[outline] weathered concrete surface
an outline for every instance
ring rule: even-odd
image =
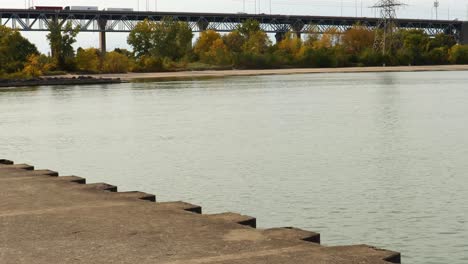
[[[11,165],[9,161],[0,159],[0,263],[135,263],[190,264],[213,263],[233,264],[258,263],[267,264],[304,263],[337,264],[373,264],[400,263],[400,254],[393,252],[376,249],[364,245],[340,247],[326,247],[318,245],[320,234],[292,228],[280,228],[264,230],[251,228],[256,224],[254,218],[231,213],[212,215],[201,215],[201,207],[181,202],[161,203],[154,203],[155,196],[138,192],[118,193],[115,186],[104,184],[83,184],[85,179],[75,176],[57,177],[57,172],[46,170],[34,170],[30,165]]]

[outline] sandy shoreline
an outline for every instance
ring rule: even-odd
[[[204,71],[192,71],[170,72],[138,73],[112,74],[101,74],[89,75],[98,78],[119,78],[125,81],[132,81],[144,79],[152,79],[156,80],[161,79],[193,78],[212,77],[243,76],[276,75],[302,74],[321,73],[358,73],[381,72],[406,72],[429,71],[468,71],[468,65],[445,65],[441,66],[408,66],[386,67],[359,67],[337,68],[307,68],[285,69],[250,70],[222,70],[216,71],[212,70]],[[65,76],[70,77],[70,75]]]

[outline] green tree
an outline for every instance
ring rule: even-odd
[[[468,45],[455,45],[450,49],[449,56],[449,61],[454,64],[468,64]]]
[[[58,69],[65,70],[73,70],[75,65],[74,60],[75,53],[72,45],[76,42],[76,37],[81,29],[78,27],[74,29],[71,22],[68,22],[63,29],[60,22],[54,21],[50,21],[49,26],[49,34],[46,36],[49,41],[52,53],[52,56],[54,59]]]
[[[245,42],[245,38],[242,36],[238,30],[235,30],[231,32],[230,33],[223,36],[223,41],[227,47],[231,52],[238,53],[242,52],[242,48]]]
[[[0,25],[0,72],[8,73],[12,73],[21,71],[24,67],[28,60],[29,56],[39,54],[35,45],[32,44],[17,31]]]
[[[90,72],[98,72],[100,67],[100,53],[98,49],[92,48],[84,49],[80,48],[77,50],[76,61],[76,67],[79,71]]]
[[[250,38],[252,34],[257,32],[261,31],[260,22],[256,20],[252,19],[248,19],[241,24],[237,26],[237,29],[240,34],[246,38]]]
[[[446,50],[448,50],[458,43],[456,41],[454,37],[454,36],[442,33],[439,33],[429,40],[427,50],[430,50],[438,48],[446,48]]]
[[[143,56],[150,56],[164,58],[168,58],[172,60],[178,60],[190,54],[193,35],[188,23],[176,21],[171,18],[165,18],[159,22],[154,22],[146,20],[138,23],[134,30],[130,34],[127,40],[128,44],[132,46],[136,57],[140,58]]]
[[[156,23],[146,19],[143,21],[138,23],[135,27],[130,33],[126,42],[133,47],[133,50],[136,57],[139,58],[150,55],[150,52],[153,46],[153,35],[156,27]]]
[[[396,34],[396,38],[400,41],[395,41],[396,55],[399,64],[407,65],[409,64],[413,65],[417,65],[424,64],[424,59],[427,48],[429,41],[429,37],[424,31],[420,30],[401,30]]]
[[[244,52],[256,54],[261,54],[265,53],[271,44],[271,40],[270,40],[265,32],[261,31],[257,31],[255,32],[251,32],[245,42],[242,48]]]

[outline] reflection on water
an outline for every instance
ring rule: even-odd
[[[260,227],[295,226],[320,232],[325,244],[370,244],[402,252],[406,263],[437,263],[468,264],[468,184],[467,180],[468,158],[468,92],[466,72],[429,72],[423,73],[330,74],[249,77],[173,81],[96,86],[27,88],[0,90],[0,156],[60,171],[62,175],[75,174],[86,177],[92,182],[107,182],[117,185],[123,190],[139,190],[157,194],[159,200],[184,200],[204,206],[206,212],[234,211],[257,216]]]

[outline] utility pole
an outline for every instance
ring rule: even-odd
[[[343,0],[341,0],[341,16],[343,16]]]
[[[158,9],[158,4],[157,0],[155,0],[155,10],[157,13]]]
[[[361,17],[363,17],[363,0],[361,0]]]
[[[355,0],[355,17],[358,17],[358,0]]]
[[[377,24],[376,28],[374,44],[374,49],[382,52],[383,55],[385,55],[392,50],[393,44],[393,35],[395,28],[396,10],[400,7],[405,5],[398,0],[380,0],[372,7],[380,10],[380,18]],[[381,30],[381,32],[378,31]]]
[[[434,1],[434,5],[436,20],[438,20],[438,9],[440,5],[439,1],[437,0]]]
[[[466,10],[467,14],[466,12],[466,21],[468,21],[468,6],[467,4]]]

